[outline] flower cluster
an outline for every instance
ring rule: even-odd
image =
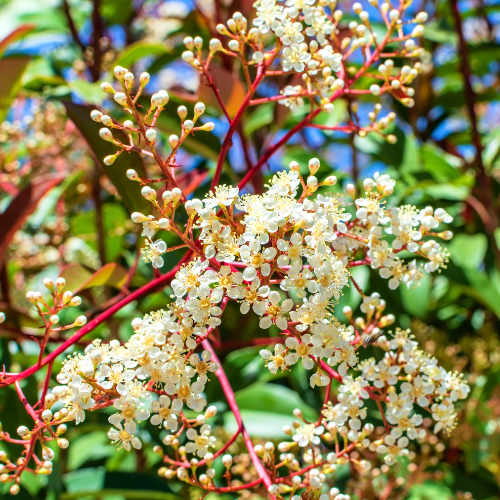
[[[247,83],[251,89],[250,69],[256,66],[262,75],[276,61],[280,61],[282,70],[273,69],[273,74],[293,72],[301,74],[304,83],[300,85],[288,85],[280,92],[284,97],[278,101],[294,111],[303,106],[305,97],[309,98],[314,105],[327,112],[334,110],[332,102],[345,87],[351,73],[356,76],[355,81],[368,67],[372,67],[370,86],[356,91],[377,96],[389,93],[404,105],[410,107],[414,106],[412,82],[422,70],[422,64],[417,61],[413,66],[405,65],[399,69],[391,58],[376,66],[383,45],[393,44],[392,57],[403,57],[408,60],[417,59],[424,55],[424,50],[417,45],[414,39],[423,36],[427,14],[423,11],[413,18],[405,19],[407,4],[401,4],[399,8],[394,8],[388,3],[371,2],[375,16],[385,23],[386,31],[383,35],[374,31],[368,11],[358,2],[353,5],[354,14],[360,20],[348,22],[347,35],[340,29],[344,13],[336,7],[336,2],[328,0],[321,1],[311,0],[303,1],[257,0],[254,4],[256,15],[253,21],[254,28],[249,28],[247,19],[237,11],[226,25],[219,24],[216,31],[228,38],[227,49],[218,37],[210,40],[207,57],[203,53],[203,39],[199,37],[187,37],[183,40],[187,50],[182,54],[183,60],[193,66],[210,85],[209,65],[217,52],[239,59],[244,66]],[[376,120],[380,108],[370,114],[371,130],[381,133],[393,119],[390,115]],[[356,68],[347,66],[357,58],[363,57],[365,68],[356,73]],[[406,29],[406,25],[413,25],[413,29]],[[391,134],[389,141],[396,139]]]

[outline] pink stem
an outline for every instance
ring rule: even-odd
[[[235,396],[228,379],[216,354],[213,348],[208,340],[204,340],[202,343],[203,348],[211,352],[213,361],[219,364],[220,368],[216,373],[231,410],[235,417],[238,427],[241,431],[247,448],[253,464],[259,476],[262,480],[267,489],[271,486],[272,482],[262,463],[256,453],[252,442],[247,430],[244,426],[240,411],[236,401]]]

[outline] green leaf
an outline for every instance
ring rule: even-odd
[[[469,235],[465,234],[459,234],[454,237],[449,246],[452,260],[454,264],[460,267],[473,269],[478,267],[483,262],[487,247],[488,244],[486,235],[482,234]]]
[[[100,498],[112,495],[124,495],[127,499],[148,500],[180,500],[176,495],[172,494],[166,483],[156,476],[142,473],[131,473],[109,472],[103,467],[97,467],[93,468],[88,468],[72,472],[64,475],[62,479],[67,492],[60,495],[60,500],[79,499],[83,497]]]
[[[144,57],[159,56],[170,53],[168,48],[163,44],[157,42],[147,41],[138,41],[129,45],[118,54],[114,64],[116,66],[118,65],[127,68],[131,66]]]
[[[30,60],[28,57],[11,57],[0,60],[0,73],[2,76],[0,79],[0,123],[4,120],[7,114],[10,105],[19,90],[22,76]]]
[[[250,135],[256,130],[272,123],[274,119],[274,107],[272,103],[266,103],[255,107],[253,111],[245,121],[244,124],[244,131],[246,135]]]
[[[100,87],[100,83],[94,83],[88,82],[84,80],[73,80],[69,85],[70,90],[79,98],[89,104],[92,104],[97,106],[102,104],[103,99],[104,95]]]
[[[303,401],[296,392],[284,386],[270,383],[263,383],[257,382],[249,387],[239,391],[235,394],[238,405],[240,409],[254,410],[274,413],[285,414],[292,418],[294,409],[299,408],[303,411],[305,418],[312,421],[318,418],[317,412]]]
[[[409,500],[450,500],[456,497],[455,496],[450,488],[442,484],[427,481],[422,484],[417,484],[413,486],[410,490]]]
[[[441,183],[450,182],[457,178],[461,175],[457,168],[461,166],[461,162],[450,155],[443,153],[443,151],[435,146],[426,143],[422,145],[421,152],[423,163],[425,168],[432,176],[436,181]]]
[[[102,223],[103,227],[105,256],[107,262],[114,262],[123,252],[125,239],[127,214],[124,208],[120,204],[114,203],[107,203],[102,206]],[[96,251],[98,250],[96,226],[97,223],[95,210],[90,210],[81,212],[72,217],[71,222],[72,233],[85,241],[90,247]]]
[[[404,307],[407,312],[419,318],[424,318],[429,308],[429,301],[432,284],[431,276],[429,274],[425,274],[423,278],[419,282],[417,286],[411,286],[408,288],[402,284],[399,288]]]
[[[100,125],[92,120],[90,116],[91,109],[85,106],[73,103],[69,101],[63,100],[65,106],[69,117],[74,123],[88,144],[96,162],[107,175],[116,188],[129,212],[138,211],[148,215],[150,208],[150,204],[141,196],[141,189],[138,183],[129,180],[126,176],[126,171],[131,168],[137,171],[140,177],[146,177],[141,157],[136,152],[128,153],[122,153],[112,165],[105,165],[103,162],[103,157],[116,153],[117,149],[110,143],[102,140],[99,135]],[[114,130],[113,133],[119,138],[125,139],[118,131]]]
[[[497,290],[496,286],[485,272],[481,272],[473,268],[464,267],[462,269],[467,279],[471,286],[469,287],[465,287],[465,292],[492,310],[497,317],[500,318],[500,294]]]
[[[288,416],[281,413],[273,413],[265,411],[251,410],[241,410],[241,414],[245,427],[251,436],[276,439],[285,437],[283,430],[283,425],[290,425],[293,420],[293,415]],[[235,433],[238,427],[233,413],[227,411],[224,415],[224,426],[228,433]]]
[[[463,201],[469,196],[470,192],[470,188],[466,186],[462,185],[458,186],[453,184],[445,183],[440,184],[428,185],[423,188],[426,194],[434,198],[438,199],[456,201]]]
[[[102,0],[100,7],[100,12],[103,17],[107,22],[108,25],[124,24],[130,19],[134,12],[133,8],[133,4],[132,0]]]
[[[83,435],[71,442],[68,452],[68,460],[67,465],[70,470],[74,470],[79,468],[89,460],[97,460],[111,456],[117,449],[111,444],[105,432],[101,431],[95,431]]]

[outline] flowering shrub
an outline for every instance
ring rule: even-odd
[[[179,130],[163,144],[155,129],[171,97],[164,89],[152,94],[149,103],[144,98],[151,76],[145,71],[138,77],[120,65],[113,68],[118,84],[102,83],[101,87],[122,109],[118,119],[95,108],[90,117],[101,125],[100,138],[114,145],[116,152],[101,159],[109,167],[121,156],[137,152],[155,165],[156,173],[151,177],[131,168],[125,172],[129,182],[140,183],[142,196],[148,203],[149,213],[133,212],[130,219],[142,227],[142,257],[158,274],[169,252],[185,250],[182,262],[88,323],[85,314],[60,327],[62,310],[80,306],[83,299],[67,290],[65,278],[43,280],[50,297],[34,290],[26,296],[42,320],[44,332],[37,363],[25,371],[2,374],[1,385],[13,384],[34,425],[18,427],[16,438],[1,430],[0,438],[24,451],[14,459],[3,452],[0,481],[11,484],[10,493],[18,493],[22,473],[51,474],[55,455],[50,442],[65,450],[71,443],[64,436],[68,423],[82,424],[87,413],[110,408],[108,440],[127,451],[142,449],[141,424],[163,428],[163,445],[154,449],[163,462],[158,474],[219,494],[253,490],[271,498],[338,500],[349,498],[332,485],[332,474],[338,465],[349,464],[366,473],[378,459],[390,467],[410,455],[411,443],[449,434],[457,425],[456,401],[467,398],[469,387],[460,373],[443,369],[436,358],[420,348],[411,331],[393,326],[397,318],[385,312],[384,288],[415,287],[428,275],[445,269],[450,255],[441,244],[454,236],[446,227],[454,219],[444,208],[401,206],[391,199],[396,183],[387,172],[363,180],[362,189],[350,183],[335,192],[336,176],[322,174],[319,159],[311,158],[306,167],[295,161],[272,177],[263,193],[244,188],[275,151],[305,127],[365,135],[373,133],[394,145],[397,137],[389,132],[397,116],[392,111],[381,118],[381,97],[388,93],[406,108],[414,107],[412,83],[423,70],[424,50],[413,41],[423,34],[427,14],[408,15],[409,4],[370,3],[386,25],[384,34],[373,30],[368,13],[359,2],[352,5],[357,20],[348,22],[349,36],[340,36],[343,14],[332,1],[257,0],[252,28],[240,12],[216,28],[221,37],[211,39],[206,50],[201,37],[185,37],[182,57],[211,88],[230,125],[221,146],[208,194],[201,200],[182,189],[177,175],[180,150],[189,138],[216,130],[216,123],[205,119],[206,105],[198,101],[191,116],[186,106],[178,106]],[[319,419],[311,422],[298,407],[282,431],[287,438],[254,445],[243,420],[230,383],[212,343],[229,301],[238,302],[240,315],[257,314],[259,329],[271,334],[262,343],[260,369],[277,376],[299,363],[307,373],[310,388],[325,388]],[[247,108],[275,101],[298,114],[308,104],[307,114],[250,168],[237,187],[219,183],[235,133]],[[131,321],[134,332],[127,342],[94,340],[82,350],[67,357],[53,385],[51,377],[54,360],[125,304],[168,282],[174,295],[163,308]],[[227,108],[211,72],[211,63],[219,57],[238,59],[248,89],[236,113]],[[237,432],[222,443],[212,432],[217,409],[207,395],[207,385],[219,383],[237,423]],[[40,398],[32,407],[23,393],[21,381],[47,365],[47,373]],[[363,266],[376,270],[386,286],[368,296],[353,275],[351,269]],[[271,97],[253,98],[262,83],[289,72],[300,76]],[[342,308],[348,324],[341,324],[335,307],[348,286],[362,297],[359,316],[346,306]],[[334,111],[335,100],[350,99],[349,124],[324,125],[318,119]],[[233,483],[232,464],[244,462],[247,453],[257,477]],[[83,327],[46,356],[46,346],[52,337],[74,327]],[[378,430],[367,420],[370,407],[384,425]],[[229,454],[231,446],[241,437],[247,451]],[[366,97],[374,105],[369,112],[351,100]],[[375,350],[375,357],[364,356],[365,349]],[[221,456],[222,471],[213,464]]]

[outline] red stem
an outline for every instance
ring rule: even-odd
[[[211,352],[213,361],[219,364],[220,368],[216,373],[230,408],[234,415],[240,431],[241,431],[247,448],[253,464],[257,472],[267,489],[271,486],[272,482],[264,467],[256,453],[250,437],[244,426],[240,411],[236,401],[234,393],[228,379],[216,354],[213,348],[208,340],[204,340],[202,343],[203,348]]]

